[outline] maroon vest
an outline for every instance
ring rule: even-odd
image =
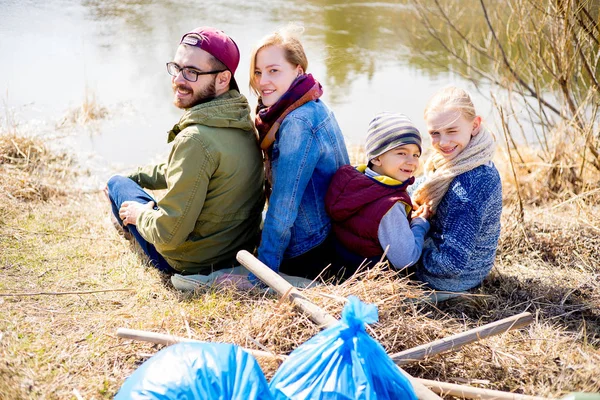
[[[336,172],[329,187],[325,200],[326,209],[332,220],[333,230],[338,240],[350,251],[363,257],[372,257],[382,255],[384,251],[380,244],[378,236],[378,230],[381,219],[398,201],[408,205],[412,210],[412,205],[410,197],[406,191],[407,186],[414,182],[414,177],[397,185],[388,185],[365,175],[350,165],[344,165]],[[407,213],[410,221],[410,209]]]

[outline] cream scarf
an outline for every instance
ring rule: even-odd
[[[439,153],[435,152],[425,163],[425,171],[426,181],[413,193],[413,201],[418,205],[429,204],[434,213],[440,202],[447,191],[453,179],[457,176],[463,173],[485,164],[492,160],[494,153],[496,144],[496,140],[492,133],[480,126],[479,133],[472,137],[469,143],[457,157],[448,161]]]

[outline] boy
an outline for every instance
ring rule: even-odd
[[[350,273],[366,259],[378,262],[387,248],[387,258],[396,269],[403,269],[417,262],[421,254],[424,238],[429,228],[429,209],[425,206],[411,219],[412,203],[406,190],[408,186],[414,182],[414,174],[418,166],[421,153],[421,139],[419,131],[404,114],[380,113],[370,123],[365,147],[368,165],[360,165],[356,168],[349,165],[341,167],[334,176],[325,199],[326,209],[332,219],[333,229],[336,239],[336,249],[343,265]]]

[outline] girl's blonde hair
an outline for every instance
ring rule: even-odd
[[[251,54],[250,67],[250,90],[258,96],[260,95],[258,86],[255,80],[254,75],[256,67],[256,58],[259,51],[264,48],[271,46],[276,46],[281,47],[284,51],[285,59],[294,66],[300,66],[306,73],[308,66],[308,60],[302,44],[299,39],[304,30],[301,26],[290,25],[264,37],[253,50]]]
[[[434,151],[425,164],[425,174],[427,178],[425,182],[412,193],[413,202],[418,205],[429,204],[432,210],[435,211],[448,190],[455,177],[461,174],[488,163],[492,160],[495,148],[495,136],[480,124],[478,133],[472,137],[468,144],[455,158],[448,160],[440,153]],[[459,112],[461,116],[471,121],[477,117],[470,95],[465,90],[454,87],[447,87],[436,93],[428,103],[424,112],[424,117],[427,121],[429,115],[450,110]]]
[[[424,119],[427,120],[429,115],[446,111],[451,110],[460,112],[461,116],[465,117],[467,120],[471,121],[477,116],[474,105],[468,92],[463,89],[451,86],[438,91],[428,102],[424,111]]]

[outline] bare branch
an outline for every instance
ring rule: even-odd
[[[588,63],[587,58],[584,54],[582,49],[582,45],[581,45],[577,36],[573,30],[572,34],[575,44],[580,60],[583,65],[585,70],[587,73],[596,92],[600,92],[600,85],[597,79],[596,80],[596,75],[594,71],[592,71],[591,67]]]
[[[590,15],[588,10],[585,5],[581,5],[578,10],[575,14],[575,16],[580,26],[594,42],[598,45],[600,44],[600,41],[596,35],[600,35],[600,28],[597,21]],[[591,25],[591,27],[586,24],[580,16],[580,12],[587,17]]]
[[[483,0],[480,1],[486,22],[501,53],[504,64],[508,69],[513,77],[517,80],[517,82],[527,90],[528,90],[531,95],[537,99],[549,109],[558,115],[561,115],[560,111],[553,106],[544,99],[532,88],[526,83],[514,69],[510,63],[508,59],[505,51],[497,36],[493,27],[490,21],[486,7]]]
[[[489,55],[486,49],[479,46],[475,44],[467,38],[463,32],[459,29],[456,26],[448,16],[441,6],[439,0],[435,0],[435,4],[439,10],[442,17],[446,22],[451,29],[461,37],[466,45],[472,48],[485,57],[490,60],[493,60],[493,57]]]

